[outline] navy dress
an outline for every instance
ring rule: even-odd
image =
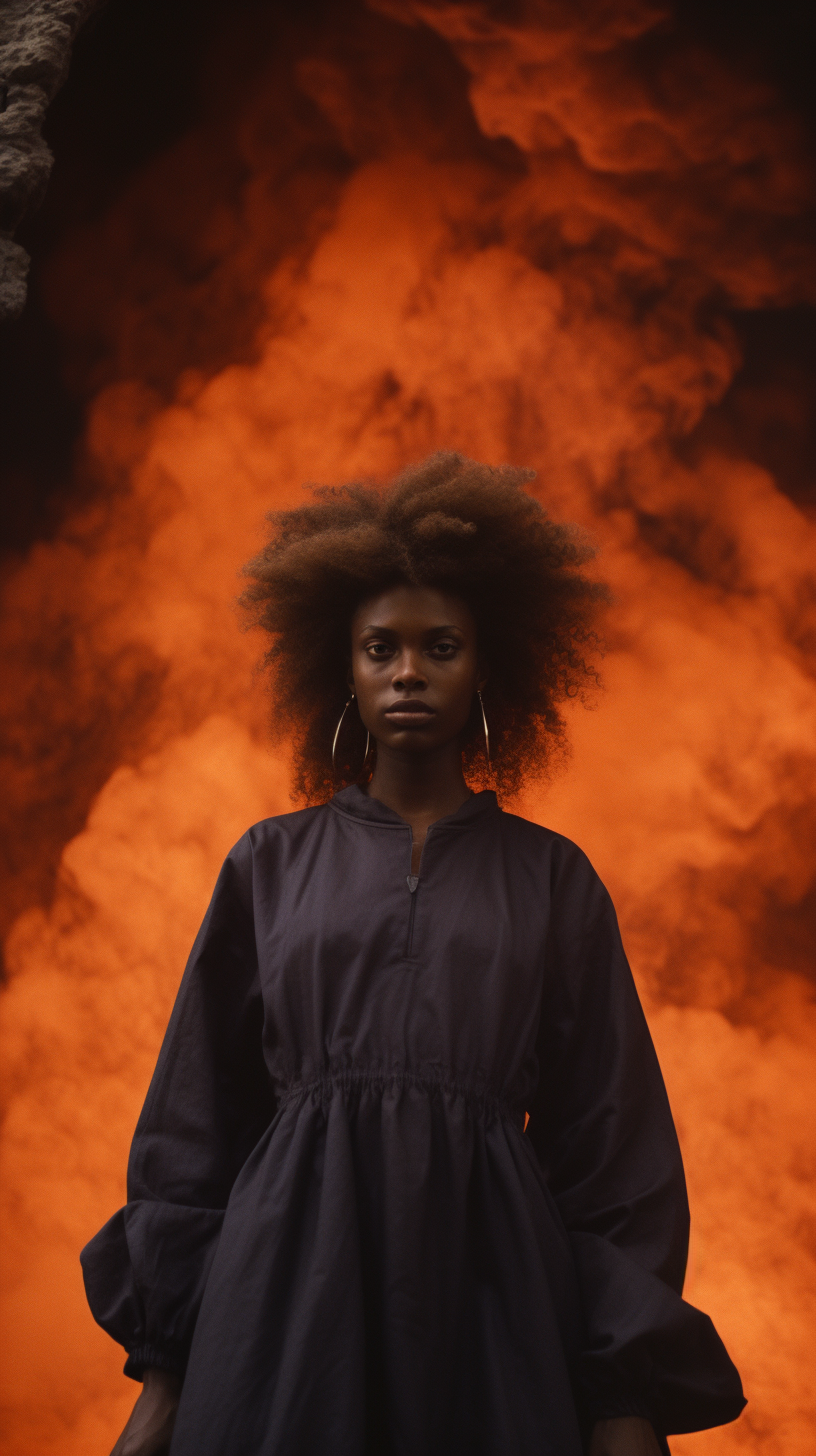
[[[661,1435],[732,1421],[744,1405],[739,1377],[709,1319],[681,1299],[689,1215],[681,1157],[658,1064],[624,952],[610,898],[583,853],[567,839],[499,809],[494,793],[479,793],[428,831],[418,880],[411,877],[411,830],[395,813],[352,786],[323,806],[263,821],[246,833],[224,864],[184,977],[132,1147],[127,1204],[82,1251],[87,1293],[96,1320],[128,1350],[127,1373],[139,1378],[147,1365],[185,1374],[171,1456],[581,1456],[597,1417],[642,1413]]]

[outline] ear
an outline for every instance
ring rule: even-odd
[[[477,669],[479,676],[476,685],[477,691],[483,691],[489,678],[489,674],[486,663],[480,658],[477,664]]]

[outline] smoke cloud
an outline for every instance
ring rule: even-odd
[[[4,995],[4,1395],[9,1456],[108,1450],[135,1396],[115,1347],[92,1323],[81,1292],[77,1250],[123,1199],[126,1150],[188,950],[223,855],[251,821],[289,808],[286,765],[265,746],[266,699],[253,668],[263,646],[238,631],[236,570],[260,544],[264,511],[298,503],[303,482],[384,476],[437,447],[538,469],[534,490],[555,514],[579,521],[600,544],[599,570],[613,587],[603,694],[593,712],[575,710],[569,771],[521,810],[580,842],[612,890],[671,1093],[689,1173],[694,1227],[688,1296],[711,1313],[743,1374],[751,1404],[734,1427],[672,1441],[676,1454],[804,1456],[810,1444],[806,1355],[813,1296],[811,1113],[805,1088],[815,1032],[805,919],[814,902],[814,521],[771,473],[705,428],[741,365],[732,309],[782,308],[813,300],[814,261],[801,223],[813,186],[797,127],[768,88],[681,39],[661,7],[622,1],[506,6],[378,0],[368,9],[339,6],[311,30],[238,36],[226,16],[218,47],[219,105],[59,250],[48,281],[50,306],[94,392],[78,468],[95,486],[55,540],[35,546],[4,583],[9,737],[4,749],[14,826]]]

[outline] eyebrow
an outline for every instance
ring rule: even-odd
[[[398,629],[376,624],[369,624],[358,629],[362,633],[373,631],[394,635]],[[435,626],[426,630],[430,633],[457,632],[462,635],[463,629],[455,624],[446,624],[448,625]]]

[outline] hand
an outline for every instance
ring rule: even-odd
[[[111,1456],[167,1456],[181,1392],[181,1381],[179,1376],[154,1368],[144,1370],[143,1387],[125,1427],[111,1452]]]
[[[640,1417],[626,1416],[598,1421],[594,1426],[588,1456],[660,1456],[660,1450],[654,1430],[650,1422]]]

